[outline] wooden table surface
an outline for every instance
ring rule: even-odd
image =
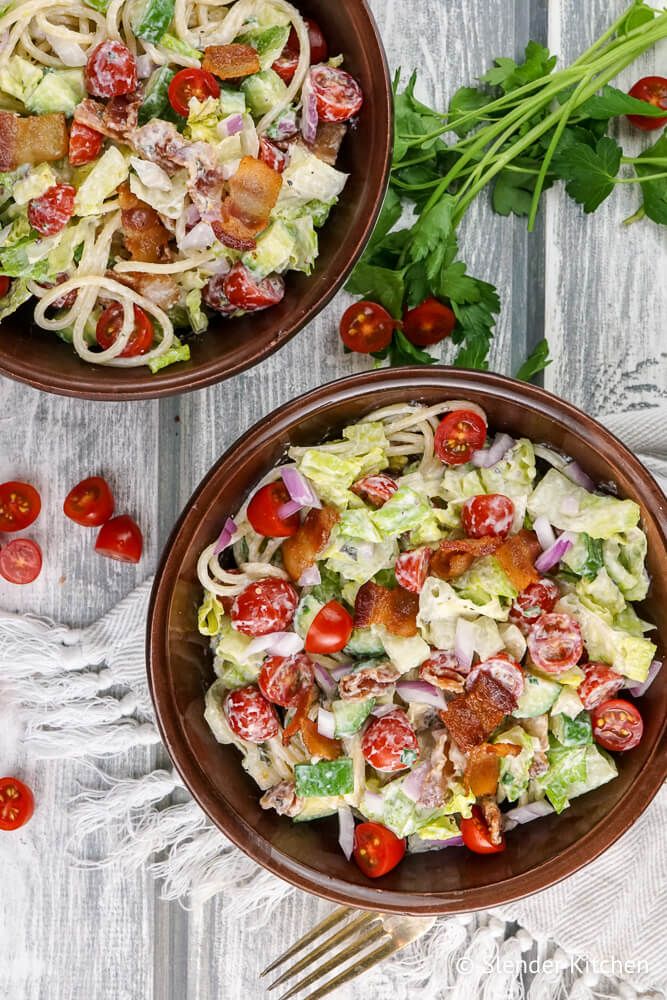
[[[91,623],[152,572],[167,534],[197,483],[227,446],[277,405],[320,384],[365,367],[364,362],[342,354],[336,322],[347,299],[342,293],[314,323],[260,367],[215,387],[178,398],[118,405],[59,398],[4,380],[0,382],[0,479],[27,479],[39,485],[45,508],[33,534],[45,551],[45,568],[36,584],[22,590],[0,581],[0,608],[43,614],[76,626]],[[3,773],[22,772],[34,787],[39,808],[34,820],[17,839],[17,865],[2,876],[23,883],[22,905],[9,910],[0,891],[0,996],[13,1000],[254,1000],[263,996],[256,973],[265,961],[306,929],[327,906],[301,894],[292,894],[268,929],[252,935],[250,921],[226,915],[226,894],[192,913],[160,899],[159,886],[141,870],[130,877],[113,869],[90,872],[71,869],[65,855],[68,821],[66,804],[81,782],[91,783],[91,769],[68,763],[31,762],[4,735]],[[667,394],[664,230],[644,221],[626,229],[619,224],[637,208],[634,186],[622,184],[594,216],[585,217],[560,189],[549,191],[536,234],[528,236],[524,221],[494,216],[485,202],[474,205],[462,228],[462,253],[472,273],[496,284],[504,302],[490,367],[506,374],[514,371],[527,352],[546,333],[555,361],[545,374],[544,385],[593,414],[646,405]],[[593,41],[626,5],[619,0],[371,0],[393,67],[420,68],[423,98],[444,109],[453,90],[484,72],[496,55],[519,55],[530,37],[544,42],[568,62]],[[92,556],[92,533],[72,525],[58,513],[67,490],[81,478],[99,472],[112,481],[119,508],[135,514],[145,533],[145,557],[136,569]],[[665,67],[665,56],[652,53],[624,74],[620,86]],[[147,767],[152,751],[138,751],[133,759],[119,758],[109,769],[118,774]],[[639,149],[642,141],[621,125],[623,144]],[[404,994],[387,979],[381,995],[398,1000]],[[94,847],[103,852],[104,836]]]

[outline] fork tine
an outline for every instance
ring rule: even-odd
[[[335,954],[323,964],[292,986],[290,990],[281,996],[280,1000],[286,1000],[313,983],[327,973],[340,966],[368,945],[387,935],[381,926],[371,927],[361,938],[357,938],[343,950]],[[391,940],[384,945],[391,944]]]
[[[331,913],[308,932],[300,938],[297,942],[284,952],[260,973],[260,978],[266,976],[278,966],[297,953],[328,930],[333,927],[352,912],[349,907],[339,907]]]
[[[343,971],[311,993],[302,1000],[319,1000],[337,988],[360,976],[369,969],[405,946],[405,943],[395,943],[391,940],[381,945],[349,968]],[[285,997],[291,995],[286,993]]]
[[[372,912],[364,912],[335,933],[327,938],[318,946],[309,952],[292,967],[286,970],[281,976],[268,986],[269,991],[274,989],[286,980],[299,973],[314,961],[368,923],[378,919],[376,914]]]

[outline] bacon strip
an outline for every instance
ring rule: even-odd
[[[66,156],[68,149],[68,135],[64,113],[58,113],[21,117],[11,112],[0,111],[0,170],[7,171],[24,164],[35,164],[55,161]]]
[[[372,696],[380,696],[387,693],[394,686],[400,675],[393,665],[387,662],[374,667],[363,668],[342,676],[339,681],[339,693],[342,700],[362,700]]]
[[[440,716],[459,748],[467,753],[487,739],[503,720],[517,705],[516,699],[507,689],[486,672],[480,672],[477,678],[467,692],[448,703],[447,710],[441,712]]]
[[[358,592],[355,603],[354,625],[358,628],[368,627],[372,625],[382,625],[393,634],[405,637],[411,637],[417,634],[417,625],[416,620],[419,609],[419,596],[400,587],[390,589],[370,581],[362,586]]]
[[[314,155],[324,162],[332,166],[336,165],[341,145],[347,133],[347,124],[320,122],[318,126],[315,141],[311,143],[306,143],[300,140]]]
[[[534,531],[523,529],[516,534],[507,538],[496,552],[495,557],[512,583],[519,591],[523,591],[529,584],[538,582],[541,578],[534,565],[535,560],[542,550]]]
[[[99,101],[88,98],[82,101],[74,110],[74,120],[108,137],[116,139],[125,139],[137,128],[139,108],[141,104],[141,97],[137,93],[113,97],[105,104]]]
[[[294,782],[283,780],[266,791],[260,799],[260,806],[264,809],[274,809],[278,814],[293,817],[302,812],[305,802],[297,797]]]
[[[465,784],[477,797],[496,794],[500,771],[500,757],[517,756],[522,750],[517,744],[505,743],[490,744],[486,742],[474,747],[470,752],[464,776]]]
[[[123,232],[124,243],[133,260],[155,263],[169,259],[169,246],[170,234],[161,221],[155,209],[139,199],[131,191],[128,184],[124,183],[118,189],[121,212],[121,224]]]
[[[212,73],[221,80],[238,79],[260,72],[261,66],[257,51],[250,45],[235,43],[233,44],[207,46],[204,51],[204,56],[201,66],[203,70]]]
[[[256,243],[256,236],[267,227],[271,213],[278,199],[282,185],[282,176],[260,160],[247,156],[242,159],[238,170],[229,183],[229,194],[222,203],[220,220],[212,222],[214,231],[220,242],[234,249],[245,250],[255,249]]]
[[[327,545],[333,529],[340,518],[339,512],[332,507],[325,506],[320,509],[312,509],[308,514],[295,535],[285,539],[281,549],[284,567],[294,581],[298,581],[304,571],[314,564],[319,554]]]
[[[316,723],[306,716],[301,723],[301,733],[306,749],[311,756],[317,756],[327,760],[333,760],[338,758],[342,752],[342,744],[340,740],[328,738],[319,733]]]
[[[496,552],[503,543],[501,538],[493,536],[486,536],[481,538],[471,538],[442,541],[432,558],[430,566],[431,573],[441,579],[447,581],[457,578],[467,571],[476,559]]]

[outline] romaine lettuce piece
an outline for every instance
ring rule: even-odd
[[[535,454],[531,440],[523,438],[516,441],[513,447],[508,450],[503,458],[492,467],[480,470],[480,476],[486,493],[498,493],[503,494],[515,500],[528,495],[532,490],[536,475]]]
[[[388,539],[378,543],[374,543],[342,538],[335,529],[332,542],[321,558],[326,559],[326,569],[339,574],[347,581],[352,581],[360,585],[374,578],[378,572],[394,561],[398,553],[397,544],[394,539]],[[343,597],[353,605],[357,590],[353,596],[346,585],[343,589]]]
[[[419,635],[408,637],[397,636],[381,626],[376,626],[374,629],[379,637],[387,655],[398,671],[403,674],[417,667],[430,656],[430,647]]]
[[[534,757],[534,749],[533,738],[520,726],[516,725],[498,734],[494,739],[493,743],[510,743],[521,747],[520,753],[516,756],[500,757],[499,792],[510,802],[516,801],[527,788],[530,780],[529,770]]]
[[[258,673],[263,659],[263,653],[248,654],[248,648],[252,642],[251,638],[233,629],[231,621],[226,617],[219,632],[220,637],[215,646],[216,657],[214,667],[217,671],[220,664],[224,661],[248,668]]]
[[[564,713],[574,719],[577,716],[583,711],[584,707],[576,691],[569,687],[562,687],[559,695],[551,709],[551,716],[554,717]]]
[[[460,831],[457,822],[450,817],[444,815],[428,821],[417,829],[417,837],[424,840],[447,840],[459,835]]]
[[[603,555],[603,544],[601,539],[592,538],[584,532],[575,535],[572,546],[563,557],[562,563],[576,575],[588,578],[595,577],[604,564]]]
[[[194,333],[199,334],[204,332],[208,329],[209,321],[208,316],[202,311],[202,294],[201,289],[193,288],[187,294],[185,298],[185,304],[191,328]]]
[[[554,736],[563,747],[570,747],[586,745],[593,742],[591,718],[587,711],[582,711],[574,717],[561,712],[550,719],[550,728]]]
[[[514,660],[521,663],[526,652],[527,646],[526,639],[520,629],[512,623],[498,625],[498,630],[505,649]]]
[[[10,95],[25,104],[38,85],[43,76],[43,70],[34,64],[18,55],[13,55],[5,64],[0,67],[0,91]]]
[[[584,577],[577,583],[575,590],[582,603],[601,617],[609,624],[613,624],[614,618],[624,610],[626,603],[623,595],[609,575],[606,569],[602,567],[593,579]]]
[[[171,346],[163,355],[150,359],[147,363],[152,373],[155,374],[169,365],[190,360],[190,348],[187,343],[183,343],[175,336]]]
[[[97,215],[101,212],[104,201],[114,193],[118,186],[129,176],[129,163],[117,147],[111,145],[97,161],[78,189],[75,199],[74,213],[80,216]],[[147,192],[140,194],[133,189],[131,179],[130,184],[132,189],[137,196],[149,201],[145,196]]]
[[[598,787],[617,777],[618,773],[616,765],[611,756],[594,744],[585,746],[585,755],[586,775],[584,779],[577,779],[569,786],[569,798],[572,799],[593,790]]]
[[[340,538],[350,538],[374,543],[383,541],[383,536],[372,520],[370,511],[366,508],[350,508],[342,512],[337,528]]]
[[[493,555],[475,561],[469,570],[453,581],[453,585],[460,596],[472,601],[477,605],[485,605],[495,597],[504,599],[501,603],[511,603],[516,597],[518,592]]]
[[[21,205],[27,204],[31,199],[41,196],[46,190],[58,183],[58,178],[49,164],[43,163],[32,168],[30,172],[24,178],[16,180],[13,186],[12,194],[16,204]]]
[[[308,449],[297,461],[299,471],[312,481],[322,499],[341,509],[346,508],[354,495],[349,492],[349,488],[361,474],[362,461],[355,457],[348,457],[316,449]]]
[[[155,187],[150,187],[142,182],[134,172],[130,174],[130,188],[133,194],[153,207],[157,212],[175,220],[181,217],[184,210],[184,204],[187,191],[187,173],[183,170],[179,170],[174,176],[170,178],[171,182],[169,190],[165,191]]]
[[[431,505],[425,497],[409,487],[401,484],[398,489],[384,505],[370,514],[370,518],[381,533],[383,537],[394,537],[417,528],[423,519],[429,516]]]
[[[615,497],[596,495],[577,485],[553,467],[537,485],[528,500],[527,509],[533,520],[540,516],[546,517],[552,525],[563,530],[586,533],[593,538],[609,539],[618,534],[629,531],[637,526],[640,516],[640,507],[633,500],[621,500]],[[577,513],[564,513],[563,506],[565,500],[565,511],[569,511],[571,501],[577,501]]]
[[[35,114],[43,114],[61,112],[68,117],[72,116],[76,107],[85,97],[85,89],[82,69],[67,69],[65,70],[50,70],[46,72],[37,86],[26,99],[25,103],[28,110]]]
[[[294,254],[295,243],[294,234],[286,224],[280,221],[275,221],[258,237],[255,249],[244,254],[241,261],[252,273],[257,280],[261,280],[273,273],[282,273],[290,267],[290,262]]]
[[[638,526],[615,538],[607,539],[603,544],[603,559],[607,571],[628,601],[643,600],[646,596],[649,584],[649,578],[645,566],[647,550],[647,540],[643,531]]]
[[[438,541],[447,536],[452,526],[448,512],[440,508],[430,507],[429,513],[424,517],[419,525],[410,532],[410,545],[415,547]]]
[[[290,147],[290,162],[283,174],[283,184],[276,207],[276,214],[280,214],[284,209],[297,208],[301,211],[304,207],[313,202],[323,203],[328,206],[336,202],[348,179],[348,175],[325,163],[301,145],[295,144]]]
[[[585,784],[587,777],[587,747],[583,746],[569,748],[563,747],[554,741],[548,751],[549,770],[538,779],[537,785],[542,788],[557,813],[562,812],[569,804],[569,800],[572,794],[572,789]]]
[[[188,116],[184,131],[185,138],[195,141],[202,141],[210,143],[215,146],[220,142],[221,136],[217,131],[217,127],[224,117],[219,100],[210,96],[202,100],[192,97],[188,106]],[[241,154],[240,142],[238,148],[239,158]]]
[[[584,641],[590,658],[610,664],[615,671],[639,683],[643,682],[646,678],[657,648],[654,643],[644,638],[629,634],[613,627],[602,618],[584,605],[576,595],[570,594],[560,599],[556,606],[557,610],[572,615],[578,622],[581,628]]]
[[[217,636],[223,628],[226,620],[224,610],[221,603],[216,596],[209,592],[206,592],[204,599],[198,610],[198,629],[200,633],[205,636]]]
[[[355,446],[354,453],[363,454],[376,448],[381,448],[384,452],[390,446],[386,436],[384,424],[379,421],[362,421],[358,423],[346,426],[342,432],[343,439],[348,441]]]
[[[301,272],[308,275],[312,273],[319,251],[318,238],[313,219],[310,215],[304,215],[292,222],[289,227],[294,239],[292,251],[289,261],[289,269]]]
[[[27,279],[19,278],[11,282],[8,293],[4,297],[0,298],[0,321],[12,314],[31,297]]]
[[[467,463],[459,466],[449,466],[445,468],[441,485],[440,494],[446,501],[464,501],[469,498],[486,492],[481,477],[480,470]]]
[[[509,609],[502,606],[497,596],[480,606],[474,602],[463,597],[455,591],[451,584],[434,577],[428,577],[425,583],[420,596],[420,608],[418,621],[426,625],[440,619],[455,619],[461,616],[468,618],[475,618],[482,616],[499,621],[507,621]]]
[[[220,92],[220,105],[223,116],[227,116],[238,113],[245,114],[247,109],[245,95],[242,91],[238,91],[222,86]]]
[[[270,68],[281,54],[286,45],[290,32],[290,26],[286,24],[274,24],[266,28],[256,28],[246,32],[237,38],[238,43],[252,46],[257,52],[262,70]]]

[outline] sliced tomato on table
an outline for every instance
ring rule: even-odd
[[[68,158],[71,166],[80,166],[93,161],[99,156],[104,139],[103,134],[75,120],[70,128]]]
[[[465,845],[470,850],[479,854],[492,854],[504,851],[506,844],[503,836],[497,845],[492,842],[489,828],[481,809],[478,805],[473,805],[471,817],[462,819],[460,823],[460,831]]]
[[[623,699],[610,699],[596,706],[591,713],[591,719],[594,737],[597,743],[607,750],[618,752],[624,752],[634,748],[640,743],[643,733],[643,721],[640,713],[634,704]]]
[[[280,726],[275,709],[264,697],[257,686],[249,685],[232,691],[227,696],[223,704],[224,711],[231,729],[240,738],[252,743],[262,743],[278,734]]]
[[[127,342],[119,357],[133,357],[147,353],[151,348],[154,337],[154,328],[152,322],[140,306],[134,305],[134,325]],[[114,302],[103,311],[98,320],[96,328],[96,339],[98,344],[103,350],[107,350],[114,344],[123,325],[124,317],[124,306],[118,302]]]
[[[435,436],[434,446],[436,455],[442,462],[448,465],[458,465],[467,463],[474,452],[482,447],[486,439],[487,428],[483,418],[475,412],[462,409],[453,411],[445,415],[439,424]]]
[[[34,797],[30,787],[14,777],[1,777],[0,782],[0,830],[7,831],[13,831],[22,827],[30,820],[34,811]]]
[[[286,580],[268,577],[251,583],[234,599],[231,616],[234,627],[240,632],[255,637],[285,630],[292,621],[299,599],[296,589]]]
[[[30,484],[18,481],[8,481],[0,485],[0,532],[13,532],[23,530],[32,524],[39,515],[41,508],[41,498],[39,492]]]
[[[357,825],[355,831],[353,854],[357,865],[366,876],[372,878],[380,877],[386,874],[398,865],[406,853],[406,840],[398,837],[384,825],[373,822],[365,822]]]
[[[407,311],[403,317],[403,331],[408,340],[417,346],[424,347],[431,346],[439,343],[453,332],[456,325],[456,316],[450,308],[434,298],[429,298],[416,307]]]
[[[363,734],[361,746],[362,753],[366,761],[377,770],[391,772],[402,770],[412,766],[419,753],[419,746],[415,732],[404,710],[397,708],[380,717],[374,718]]]
[[[292,28],[285,46],[279,58],[274,63],[272,68],[288,85],[294,76],[298,65],[300,54],[300,43],[296,31]],[[310,46],[310,60],[311,64],[326,62],[328,55],[328,46],[323,33],[317,22],[310,18],[304,18],[308,31]]]
[[[190,67],[178,71],[171,80],[168,89],[168,97],[173,110],[182,117],[187,117],[189,113],[189,102],[193,97],[202,102],[208,98],[218,98],[220,94],[220,87],[214,75],[206,70]]]
[[[300,519],[298,513],[284,517],[280,515],[280,509],[291,500],[290,496],[283,482],[279,480],[268,484],[258,490],[253,496],[248,506],[247,514],[250,524],[257,533],[266,537],[279,538],[294,536],[300,525]]]
[[[262,664],[258,680],[258,685],[265,698],[272,703],[285,708],[296,707],[303,691],[312,688],[314,681],[314,676],[312,663],[307,655],[301,653],[288,657],[272,656]]]
[[[312,67],[310,73],[311,86],[314,94],[319,120],[327,122],[341,122],[350,120],[359,112],[363,104],[364,96],[361,87],[351,75],[342,69],[333,67],[327,64],[321,64]]]
[[[42,567],[42,554],[39,545],[31,539],[19,538],[9,542],[0,549],[0,575],[8,582],[19,585],[25,585],[34,581],[40,574]]]
[[[641,79],[635,83],[629,92],[630,96],[649,103],[667,112],[667,78],[656,76],[648,76]],[[663,128],[667,123],[667,117],[656,117],[640,115],[628,115],[628,120],[636,127],[645,131],[650,131]]]
[[[103,524],[97,536],[95,544],[95,551],[99,554],[117,561],[132,563],[138,563],[141,558],[143,546],[143,538],[142,533],[136,521],[128,515],[120,515],[110,519]]]
[[[529,653],[537,667],[547,673],[557,675],[564,672],[577,664],[584,650],[580,626],[576,620],[569,615],[550,612],[542,615],[531,629],[527,640]]]
[[[101,98],[110,98],[133,92],[137,86],[137,67],[135,58],[123,43],[114,39],[106,39],[93,48],[88,56],[84,72],[85,87],[88,93]]]
[[[510,498],[501,494],[483,494],[472,497],[465,501],[462,510],[462,521],[465,532],[468,537],[477,538],[492,536],[504,538],[508,535],[513,524],[515,509],[514,504]]]
[[[338,602],[332,599],[317,614],[311,624],[306,636],[305,643],[305,650],[310,653],[329,654],[339,652],[347,645],[354,627],[353,619],[349,612]]]
[[[386,309],[376,303],[369,301],[361,301],[351,306],[344,312],[340,322],[340,335],[345,347],[354,352],[368,354],[382,351],[390,344],[396,323]]]
[[[63,509],[66,516],[77,524],[86,527],[97,527],[102,525],[112,516],[114,509],[114,499],[108,484],[102,477],[95,476],[84,479],[71,489],[64,502]]]

